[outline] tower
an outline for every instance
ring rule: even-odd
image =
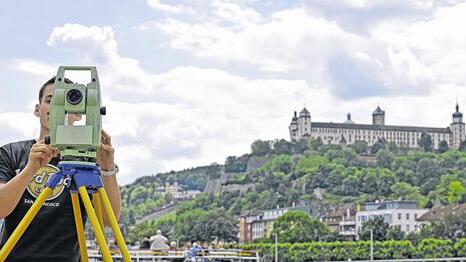
[[[291,122],[289,126],[290,137],[291,141],[297,141],[298,139],[298,120],[297,113],[298,112],[294,111],[294,115]]]
[[[461,112],[459,112],[459,106],[457,102],[456,108],[456,112],[453,113],[452,118],[453,116],[453,121],[450,125],[451,133],[452,133],[451,142],[451,147],[458,150],[462,141],[466,140],[465,127],[465,123],[464,123],[462,118],[463,116]]]
[[[385,125],[385,111],[383,111],[378,105],[376,109],[373,113],[372,116],[373,121],[373,125],[381,125],[381,126]]]
[[[343,123],[350,124],[354,124],[354,123],[351,118],[351,114],[349,113],[347,113],[347,118],[345,122]]]
[[[298,139],[296,140],[299,140],[303,138],[309,138],[311,134],[311,116],[309,111],[304,107],[300,113],[299,115],[298,122]]]

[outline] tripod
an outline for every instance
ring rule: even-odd
[[[47,198],[63,177],[67,176],[71,177],[72,184],[70,189],[74,216],[81,256],[81,261],[88,261],[87,249],[85,241],[84,229],[80,207],[79,197],[80,195],[93,228],[97,242],[102,253],[103,261],[112,261],[112,257],[106,242],[103,230],[103,219],[101,201],[105,211],[124,261],[129,262],[131,259],[120,229],[110,204],[110,201],[106,193],[99,175],[100,171],[99,167],[95,163],[80,161],[61,161],[58,166],[60,170],[50,178],[45,187],[0,251],[0,262],[4,262],[7,257],[38,212]],[[89,194],[93,195],[94,206],[92,205]]]

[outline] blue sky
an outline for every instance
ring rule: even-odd
[[[344,121],[349,111],[356,123],[369,123],[371,113],[378,103],[386,111],[388,124],[445,127],[449,125],[456,100],[466,107],[465,90],[466,39],[463,27],[466,22],[466,3],[462,1],[343,0],[339,1],[316,0],[312,1],[205,0],[179,1],[148,0],[144,1],[6,1],[0,10],[0,33],[5,36],[0,46],[0,85],[2,92],[0,107],[0,143],[38,137],[39,122],[32,114],[39,86],[55,73],[60,64],[90,64],[98,67],[103,93],[103,101],[109,112],[104,121],[104,127],[112,136],[117,149],[116,156],[121,168],[120,182],[126,184],[141,176],[224,161],[227,156],[244,154],[255,139],[288,139],[287,128],[294,110],[307,106],[314,121]]]

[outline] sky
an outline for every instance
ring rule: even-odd
[[[302,1],[216,0],[170,1],[166,0],[38,1],[5,1],[0,9],[0,33],[3,39],[0,45],[0,144],[39,137],[39,119],[33,115],[39,87],[57,72],[59,65],[97,65],[102,91],[102,102],[107,108],[107,114],[103,119],[103,128],[111,135],[120,172],[118,178],[120,184],[127,184],[142,176],[215,163],[223,164],[227,156],[247,154],[254,140],[289,139],[288,126],[294,111],[299,111],[305,106],[311,113],[312,121],[343,122],[349,112],[356,123],[370,123],[372,113],[378,105],[386,112],[386,124],[441,127],[449,127],[457,100],[461,109],[466,108],[466,35],[463,28],[466,23],[466,1],[436,0],[341,0],[337,1],[315,0]]]

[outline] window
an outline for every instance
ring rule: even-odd
[[[410,218],[410,214],[408,213],[406,213],[406,220],[409,220]]]
[[[384,217],[384,222],[390,224],[392,223],[392,218],[391,214],[385,214]]]
[[[418,216],[418,214],[416,212],[414,215],[414,219],[417,220]]]
[[[398,220],[401,220],[402,214],[400,213],[398,213]]]

